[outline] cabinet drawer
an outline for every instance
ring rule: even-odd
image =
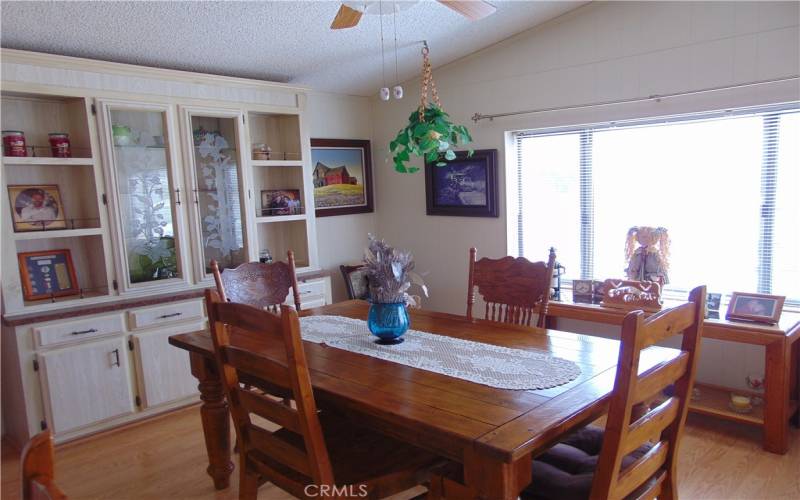
[[[324,280],[310,280],[306,282],[299,282],[298,287],[301,298],[301,303],[304,302],[304,297],[319,296],[325,296],[325,284]]]
[[[130,325],[130,329],[140,329],[183,321],[204,318],[203,300],[195,300],[190,302],[183,302],[171,303],[163,306],[142,308],[134,310],[128,312]]]
[[[301,305],[303,310],[305,310],[317,307],[321,307],[326,305],[326,301],[324,296],[319,296],[315,295],[307,298],[303,297],[301,301]]]
[[[64,322],[41,326],[32,328],[37,345],[41,347],[76,342],[90,338],[119,333],[124,330],[122,314],[115,315],[87,318],[76,321]]]

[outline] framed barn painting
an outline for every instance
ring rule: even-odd
[[[476,150],[471,157],[466,151],[456,152],[456,159],[447,162],[445,166],[436,166],[436,162],[426,162],[425,168],[426,182],[426,206],[428,215],[466,216],[471,217],[498,217],[497,152],[496,148],[491,150]]]
[[[320,217],[374,212],[370,140],[311,139],[311,155],[313,167],[314,199],[316,217]]]

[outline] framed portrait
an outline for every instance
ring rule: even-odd
[[[733,292],[726,314],[726,319],[735,319],[774,324],[778,323],[782,310],[783,305],[785,300],[785,296],[778,296],[762,294]]]
[[[53,230],[66,228],[66,220],[59,190],[58,185],[9,185],[8,190],[15,232]]]
[[[261,196],[262,216],[293,215],[303,213],[300,195],[300,190],[294,189],[279,189],[277,190],[261,190]]]
[[[491,150],[477,150],[469,157],[467,152],[456,152],[456,158],[443,166],[436,166],[435,162],[426,162],[425,168],[426,184],[426,201],[427,215],[440,215],[482,217],[498,217],[497,152],[496,148]]]
[[[311,156],[313,167],[314,201],[316,217],[320,217],[374,212],[370,140],[311,139]]]
[[[37,300],[46,299],[56,296],[78,295],[80,292],[70,250],[66,249],[17,253],[23,290],[24,300]]]

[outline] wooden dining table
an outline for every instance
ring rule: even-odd
[[[315,396],[321,408],[332,408],[360,424],[430,451],[464,465],[460,495],[490,499],[514,499],[531,481],[532,458],[572,430],[588,423],[605,413],[613,383],[620,341],[567,332],[493,322],[422,310],[410,310],[412,329],[517,349],[542,351],[576,363],[582,372],[576,379],[558,387],[541,390],[516,390],[500,389],[308,341],[304,342]],[[171,335],[169,343],[190,352],[192,374],[198,378],[202,404],[200,410],[209,461],[208,472],[218,489],[227,488],[232,470],[228,407],[213,357],[213,347],[208,331]],[[304,311],[300,315],[335,315],[366,320],[369,305],[362,301],[348,301]],[[268,339],[241,331],[231,337],[232,344],[269,356]],[[652,346],[643,354],[641,370],[645,371],[676,356],[679,350]]]

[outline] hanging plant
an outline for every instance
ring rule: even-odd
[[[423,158],[428,162],[435,162],[436,166],[445,166],[447,161],[455,159],[454,146],[471,142],[472,138],[465,126],[453,124],[447,113],[443,111],[432,75],[431,66],[428,56],[429,51],[426,43],[422,50],[423,60],[423,70],[421,100],[419,108],[410,115],[408,125],[398,133],[397,137],[390,143],[390,150],[396,171],[402,173],[414,173],[420,168],[406,165],[412,154]],[[430,84],[432,102],[428,103],[428,90]],[[472,155],[472,150],[467,154]]]

